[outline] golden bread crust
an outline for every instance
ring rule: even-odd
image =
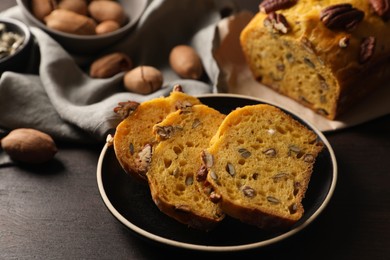
[[[243,52],[255,79],[278,92],[295,100],[330,119],[334,119],[362,98],[389,79],[389,74],[383,73],[390,70],[389,58],[390,54],[390,23],[373,11],[369,1],[351,0],[326,0],[322,1],[310,0],[300,0],[292,7],[275,12],[281,14],[286,18],[289,28],[286,33],[282,33],[269,26],[265,21],[269,15],[259,11],[241,33],[240,40]],[[325,8],[346,2],[364,13],[364,18],[356,27],[350,30],[328,28],[321,20],[321,13]],[[363,41],[371,36],[375,40],[372,55],[365,61],[361,60],[362,47]]]
[[[160,122],[170,113],[184,106],[190,106],[196,104],[200,104],[200,101],[194,97],[178,91],[174,91],[167,97],[156,98],[142,103],[126,118],[117,125],[114,137],[114,150],[117,158],[123,169],[129,174],[142,180],[146,181],[146,177],[145,175],[147,168],[140,166],[139,158],[139,154],[144,150],[147,145],[153,146],[155,142],[155,138],[152,132],[154,125]]]

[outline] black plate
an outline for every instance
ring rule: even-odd
[[[325,144],[325,148],[317,157],[312,176],[303,204],[305,209],[305,215],[288,231],[277,233],[269,233],[240,222],[240,221],[227,217],[214,230],[207,232],[193,230],[160,212],[153,202],[146,183],[141,183],[125,173],[119,164],[117,160],[112,146],[106,144],[101,153],[97,168],[97,179],[100,192],[104,202],[111,213],[123,224],[139,235],[156,242],[182,248],[207,251],[237,251],[261,247],[275,243],[292,235],[303,229],[315,219],[324,209],[328,203],[335,188],[337,176],[337,165],[333,150],[322,133],[313,126],[285,109],[280,108],[314,131]],[[199,96],[201,102],[216,109],[225,114],[238,107],[262,103],[269,103],[259,99],[230,94],[212,94]]]

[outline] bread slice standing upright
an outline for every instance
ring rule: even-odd
[[[212,108],[201,104],[179,110],[170,114],[160,123],[153,128],[158,141],[154,148],[151,164],[146,175],[153,200],[159,209],[164,213],[180,222],[185,224],[193,228],[207,231],[212,229],[224,218],[224,214],[221,210],[218,204],[212,203],[209,197],[210,190],[205,181],[207,172],[205,170],[203,176],[197,176],[202,164],[200,155],[202,151],[208,147],[210,140],[215,133],[225,116]]]
[[[270,105],[260,104],[236,109],[226,116],[212,140],[210,147],[203,152],[202,158],[208,169],[207,179],[214,190],[211,195],[226,214],[245,222],[266,229],[282,229],[290,226],[299,220],[304,212],[302,202],[310,180],[315,159],[324,146],[317,138],[316,134],[278,108]]]
[[[116,128],[113,141],[115,154],[122,168],[129,174],[139,179],[146,181],[146,173],[151,158],[152,148],[155,142],[155,138],[152,132],[153,126],[161,121],[170,113],[184,107],[188,107],[201,102],[195,97],[186,94],[180,91],[180,87],[173,90],[168,97],[162,97],[143,102],[139,104],[135,102],[129,102],[123,106],[129,105],[128,115]]]

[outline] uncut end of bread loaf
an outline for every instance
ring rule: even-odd
[[[257,13],[241,33],[240,38],[242,50],[255,79],[276,91],[295,100],[327,118],[332,120],[387,81],[390,76],[390,36],[390,23],[381,17],[374,11],[369,1],[353,0],[346,1],[340,0],[326,0],[322,1],[308,0],[300,0],[294,5],[288,8],[275,11],[278,15],[283,15],[288,26],[275,23],[274,19],[269,18],[269,14],[261,11]],[[320,20],[322,10],[340,3],[350,3],[352,7],[364,12],[364,17],[353,29],[329,28]]]
[[[318,140],[316,134],[274,106],[260,104],[239,108],[227,115],[216,134],[210,147],[204,151],[203,156],[204,162],[208,169],[207,180],[213,188],[214,197],[219,198],[219,204],[225,213],[246,223],[254,225],[264,229],[281,229],[289,227],[300,219],[304,212],[302,202],[310,180],[315,160],[318,154],[323,148],[323,143]]]
[[[143,102],[122,121],[117,125],[114,137],[114,150],[117,158],[124,171],[140,180],[146,181],[146,176],[145,176],[151,157],[153,146],[155,142],[155,138],[152,132],[154,125],[160,122],[170,113],[184,107],[188,107],[196,104],[200,104],[200,101],[196,98],[179,91],[172,91],[168,97],[162,97]]]
[[[154,127],[154,131],[158,140],[153,152],[152,161],[149,169],[146,175],[153,200],[161,212],[192,228],[206,231],[210,230],[224,218],[224,214],[218,205],[210,201],[209,196],[210,189],[205,182],[207,173],[206,171],[203,178],[197,178],[197,174],[202,165],[200,155],[201,151],[207,148],[212,137],[216,132],[225,115],[205,105],[195,105],[189,108],[177,111],[170,114],[160,123]]]

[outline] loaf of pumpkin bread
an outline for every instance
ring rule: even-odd
[[[386,81],[390,79],[390,23],[388,19],[390,15],[389,1],[360,0],[265,0],[259,4],[259,11],[242,31],[240,37],[241,46],[245,57],[255,79],[278,92],[297,101],[329,119],[333,120]]]

